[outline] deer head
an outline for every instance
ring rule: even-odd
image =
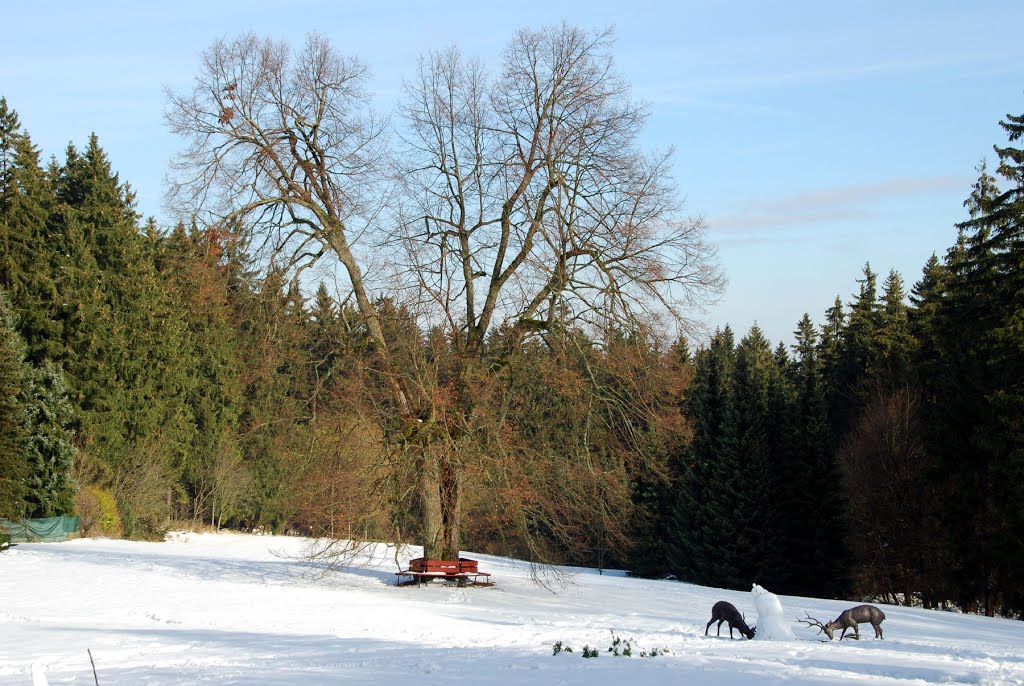
[[[829,640],[833,640],[833,631],[834,629],[833,622],[823,623],[819,620],[812,617],[805,611],[806,618],[802,619],[798,617],[797,621],[810,627],[819,629],[818,634],[824,633],[828,636]]]

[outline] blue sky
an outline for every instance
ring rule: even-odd
[[[1024,44],[1019,38],[1024,12],[1021,0],[805,2],[757,1],[439,3],[293,2],[36,2],[5,6],[0,54],[0,90],[44,154],[61,156],[69,141],[81,146],[96,131],[117,172],[137,190],[141,213],[167,220],[160,203],[166,163],[179,145],[163,122],[164,89],[184,90],[196,74],[199,53],[216,39],[249,31],[298,44],[309,30],[326,34],[341,52],[357,55],[372,68],[379,108],[390,108],[421,53],[453,44],[493,65],[515,29],[567,22],[586,27],[615,26],[617,65],[652,111],[644,142],[651,147],[675,149],[675,176],[691,214],[705,216],[730,283],[720,303],[703,317],[711,329],[730,323],[740,336],[756,321],[772,342],[787,342],[804,311],[819,323],[837,295],[850,302],[865,262],[883,277],[893,268],[912,286],[929,256],[951,246],[978,163],[1006,140],[997,123],[1006,113],[1024,113]]]

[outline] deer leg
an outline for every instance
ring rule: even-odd
[[[709,629],[711,624],[715,621],[714,617],[712,617],[712,619],[707,623],[706,628],[705,635],[707,635]]]
[[[882,639],[883,637],[882,631],[880,625],[876,624],[872,625],[875,631],[875,635],[877,639]]]
[[[732,623],[729,623],[730,640],[734,638],[733,633],[733,627]]]

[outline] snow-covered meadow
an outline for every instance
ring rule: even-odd
[[[1024,622],[886,606],[885,640],[874,640],[869,626],[860,641],[823,642],[817,632],[795,621],[806,612],[825,621],[856,603],[781,596],[795,640],[730,640],[724,624],[721,637],[703,635],[715,600],[730,600],[753,625],[758,619],[752,594],[575,569],[543,586],[533,582],[528,564],[500,558],[475,556],[497,584],[491,588],[395,587],[395,553],[382,546],[345,572],[317,579],[292,558],[302,553],[302,539],[224,534],[175,534],[162,544],[85,538],[65,543],[21,544],[0,555],[0,684],[94,684],[90,650],[100,686],[186,684],[371,684],[413,686],[450,683],[612,686],[654,684],[705,686],[756,684],[966,684],[994,686],[1024,685]],[[633,657],[617,657],[604,651],[612,644],[612,633],[632,645]],[[597,659],[582,659],[584,645],[602,651]],[[575,651],[552,655],[558,641]],[[666,654],[644,659],[638,653],[665,650]]]

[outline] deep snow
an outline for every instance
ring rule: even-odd
[[[65,543],[19,545],[0,555],[0,684],[32,685],[33,674],[51,684],[95,684],[87,650],[93,653],[100,686],[186,684],[372,684],[413,686],[447,683],[614,686],[652,684],[704,686],[789,683],[874,685],[965,684],[999,686],[1024,684],[1024,622],[886,606],[885,639],[823,643],[816,631],[796,622],[805,611],[825,622],[856,602],[779,597],[795,640],[736,640],[703,633],[715,600],[730,600],[754,624],[759,622],[752,594],[575,569],[544,587],[534,582],[527,564],[483,555],[475,556],[497,584],[492,588],[396,587],[394,551],[381,547],[347,571],[317,579],[291,557],[302,553],[302,539],[228,534],[176,534],[162,544],[86,538]],[[606,652],[613,634],[632,643],[634,657],[616,657]],[[582,659],[584,645],[603,651],[598,659]],[[557,641],[574,648],[574,653],[551,654]],[[642,659],[639,652],[664,649],[669,653]],[[404,561],[418,552],[413,548],[402,555]]]

